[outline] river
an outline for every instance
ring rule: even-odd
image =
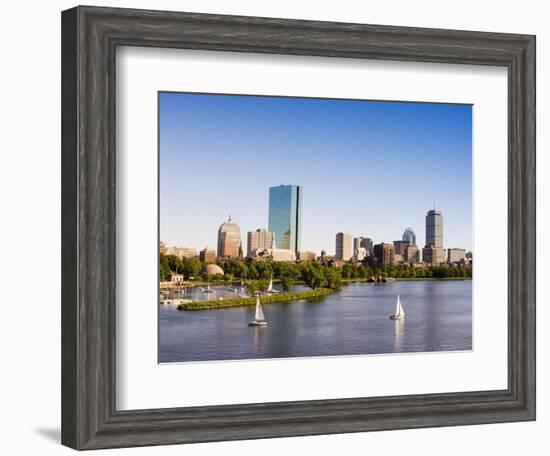
[[[178,311],[174,305],[159,305],[159,323],[160,363],[174,362],[349,355],[468,350],[472,350],[472,282],[468,280],[444,281],[401,281],[385,284],[354,283],[344,286],[340,291],[314,301],[265,304],[263,308],[268,325],[264,327],[249,327],[247,323],[254,318],[254,307],[220,309],[200,311]],[[213,287],[215,292],[205,296],[199,289],[188,290],[188,296],[195,300],[217,299],[221,296],[227,298],[236,296],[225,287]],[[405,313],[405,320],[393,321],[388,318],[394,313],[397,294],[399,294]],[[301,291],[305,287],[297,286],[291,291]]]

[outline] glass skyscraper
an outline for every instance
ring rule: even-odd
[[[416,245],[416,235],[412,228],[411,227],[407,227],[404,232],[402,238],[403,241],[409,241],[410,246],[411,245]]]
[[[292,185],[281,185],[276,187],[270,187],[269,192],[269,211],[268,230],[275,234],[275,245],[277,249],[287,249],[297,253],[300,249],[301,211],[302,190],[300,186]]]

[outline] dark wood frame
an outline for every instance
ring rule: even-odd
[[[76,449],[86,449],[244,439],[535,420],[535,36],[382,26],[91,7],[78,7],[62,12],[62,443]],[[392,60],[504,66],[508,69],[509,102],[508,193],[509,262],[508,269],[508,388],[504,390],[256,404],[120,411],[115,406],[115,48],[121,45]]]

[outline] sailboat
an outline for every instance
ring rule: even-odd
[[[391,321],[392,320],[399,320],[404,319],[405,315],[403,308],[401,304],[400,297],[398,293],[397,297],[395,314],[390,316]]]
[[[203,292],[206,293],[212,293],[215,291],[210,288],[210,284],[207,284],[207,287],[202,289]]]
[[[267,325],[267,321],[265,319],[259,297],[258,295],[256,298],[256,303],[255,318],[249,324],[249,326],[263,326]]]
[[[275,294],[279,292],[273,288],[273,277],[272,275],[267,289],[267,293],[270,294]]]

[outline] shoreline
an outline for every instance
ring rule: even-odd
[[[225,308],[244,307],[254,306],[256,303],[256,297],[242,297],[238,298],[210,301],[206,301],[185,303],[178,305],[177,309],[181,311],[192,311],[209,310]],[[324,288],[318,289],[292,293],[287,293],[283,292],[271,295],[261,297],[260,300],[262,304],[289,302],[305,299],[311,299],[326,296],[339,290]]]

